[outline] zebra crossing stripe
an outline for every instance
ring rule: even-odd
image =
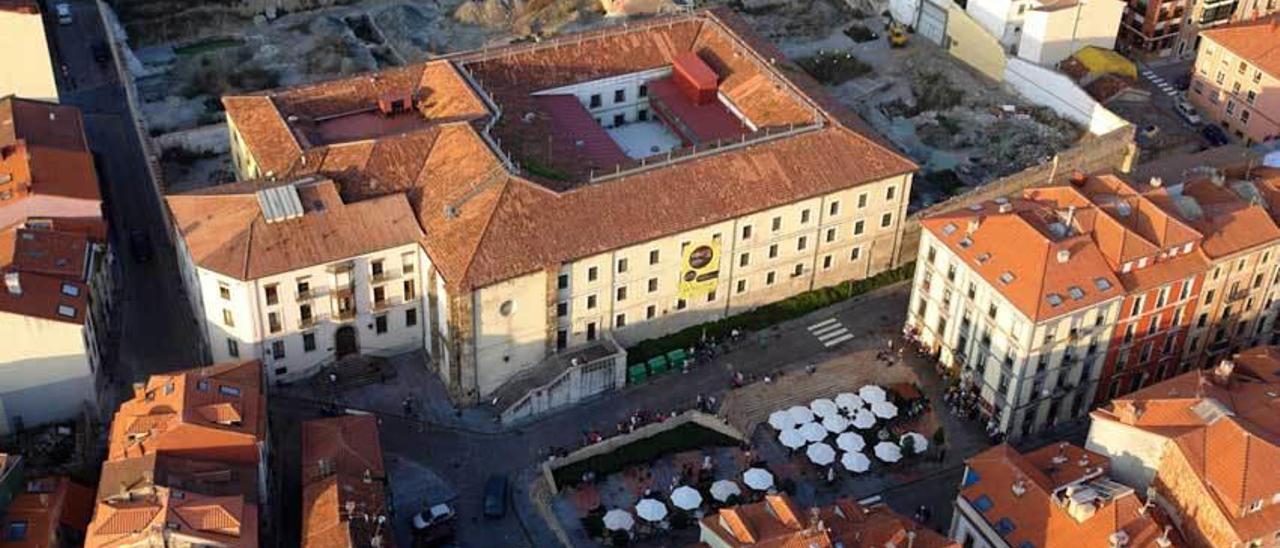
[[[813,335],[821,339],[833,333],[846,331],[843,325],[838,323],[833,325],[827,326],[822,329],[812,332]]]
[[[829,318],[829,319],[819,322],[809,326],[808,328],[811,332],[814,331],[821,330],[827,326],[838,323],[835,318]]]
[[[853,334],[845,334],[844,336],[824,342],[824,346],[828,348],[839,344],[854,338]]]
[[[842,328],[824,334],[817,337],[820,341],[825,342],[834,338],[849,334],[849,330]]]

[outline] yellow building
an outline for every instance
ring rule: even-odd
[[[322,174],[338,182],[344,200],[355,201],[404,192],[424,233],[430,353],[456,398],[467,403],[511,393],[503,388],[552,386],[573,368],[556,357],[597,345],[626,345],[769,303],[803,291],[876,274],[893,266],[915,165],[865,130],[862,123],[794,71],[783,71],[781,54],[746,31],[742,22],[727,12],[708,11],[657,19],[601,32],[469,53],[370,75],[251,95],[224,98],[237,170],[245,178]],[[595,392],[617,386],[621,362],[590,363],[581,380]]]
[[[55,102],[59,99],[52,58],[39,5],[35,0],[8,0],[0,3],[0,35],[4,41],[4,51],[7,61],[0,64],[0,97],[14,95],[24,98]]]

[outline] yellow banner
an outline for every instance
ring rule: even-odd
[[[720,257],[720,243],[718,239],[714,239],[706,243],[697,243],[688,245],[683,251],[678,298],[689,300],[694,297],[701,296],[715,290],[718,284]]]

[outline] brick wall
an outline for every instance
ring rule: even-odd
[[[1014,193],[1031,187],[1065,183],[1074,170],[1088,173],[1112,169],[1128,172],[1136,155],[1133,126],[1126,126],[1099,137],[1087,137],[1074,147],[1058,154],[1055,161],[1051,161],[996,180],[912,214],[904,224],[897,254],[897,267],[915,260],[920,239],[920,219],[931,214],[958,208]]]

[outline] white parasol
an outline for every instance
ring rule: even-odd
[[[768,422],[773,428],[779,431],[783,431],[790,428],[792,428],[797,425],[792,419],[791,415],[785,410],[778,410],[769,415]]]
[[[876,385],[865,385],[860,388],[858,394],[863,401],[869,404],[886,401],[887,395],[883,388]]]
[[[875,425],[876,419],[874,414],[865,409],[861,409],[856,414],[851,424],[856,428],[863,430],[870,429]]]
[[[876,457],[883,461],[891,463],[899,461],[902,457],[902,452],[898,445],[888,442],[880,442],[875,446],[874,451]]]
[[[911,438],[913,441],[913,454],[921,454],[927,450],[929,443],[928,439],[921,434],[916,432],[908,432],[901,437],[899,441],[899,445],[905,448],[907,438]]]
[[[853,452],[861,451],[865,446],[865,442],[861,435],[854,432],[845,432],[836,437],[836,446],[843,450]]]
[[[886,401],[882,401],[872,404],[871,410],[874,415],[881,418],[887,419],[895,417],[898,412],[896,405]]]
[[[835,403],[831,400],[826,398],[820,398],[812,401],[809,406],[816,416],[823,417],[839,416],[839,409]]]
[[[835,459],[836,454],[833,448],[825,443],[814,443],[807,448],[806,453],[810,461],[820,466],[824,466],[832,463]]]
[[[791,418],[793,423],[797,425],[801,425],[814,421],[814,414],[809,408],[797,405],[791,407],[786,411]]]
[[[870,467],[870,461],[862,452],[846,452],[841,458],[841,463],[846,470],[857,473],[866,472]]]
[[[632,515],[625,510],[619,509],[615,509],[607,512],[603,518],[604,527],[608,530],[621,531],[630,530],[634,525],[634,519]]]
[[[782,431],[779,435],[779,440],[781,444],[790,449],[797,449],[805,445],[808,442],[798,429],[792,428]]]
[[[684,510],[692,510],[697,508],[703,503],[703,497],[697,490],[689,486],[685,485],[677,488],[672,493],[670,499],[673,505]]]
[[[837,406],[849,412],[853,412],[861,408],[864,404],[863,400],[856,394],[846,392],[836,396],[835,401]]]
[[[723,502],[727,501],[732,496],[737,495],[741,495],[741,490],[737,483],[731,480],[723,479],[714,482],[710,488],[711,497],[718,501]]]
[[[823,418],[822,426],[827,430],[833,433],[839,433],[848,429],[850,424],[849,420],[843,416],[838,414],[837,414]]]
[[[663,520],[667,515],[668,511],[665,505],[656,499],[647,498],[641,500],[636,506],[636,514],[642,519],[652,522],[657,522]]]
[[[763,491],[772,487],[774,479],[772,474],[767,470],[760,468],[751,468],[743,473],[743,480],[746,485],[751,488],[758,491]]]
[[[820,423],[811,422],[801,426],[799,429],[799,433],[804,437],[806,441],[813,442],[818,442],[823,440],[827,436],[828,432]]]

